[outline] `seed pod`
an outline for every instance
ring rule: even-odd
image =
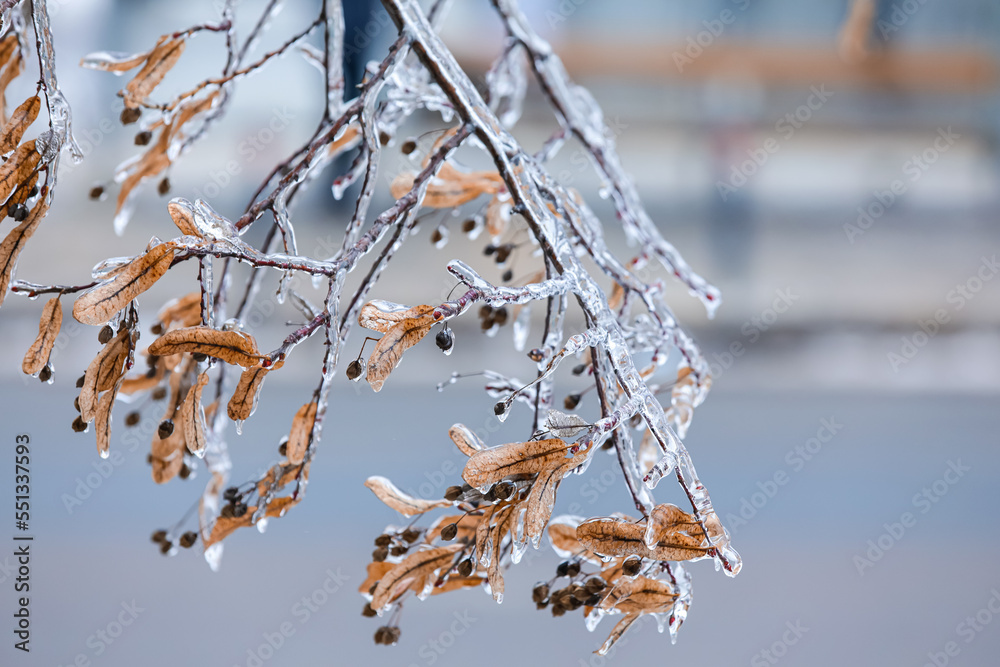
[[[374,540],[374,544],[378,547],[383,547],[387,546],[391,543],[392,539],[391,535],[385,534],[381,534]]]
[[[547,607],[549,602],[547,599],[545,601],[536,603],[536,610],[541,610]]]
[[[578,575],[580,571],[580,563],[577,561],[573,561],[568,564],[567,571],[567,576],[574,577]]]
[[[374,611],[371,606],[370,603],[366,603],[362,611],[362,616],[368,618],[374,617],[378,614]]]
[[[389,142],[391,137],[388,133],[384,131],[379,131],[379,142],[381,146],[386,146]]]
[[[474,569],[474,565],[472,559],[470,558],[460,561],[457,567],[458,572],[461,576],[466,577],[470,577]]]
[[[284,440],[279,446],[278,451],[279,455],[283,457],[287,456],[287,440]]]
[[[435,338],[435,342],[440,349],[445,352],[449,352],[453,348],[454,342],[454,336],[450,328],[444,328],[438,332]]]
[[[576,408],[580,402],[581,398],[581,394],[570,394],[565,397],[564,402],[564,407],[568,410],[572,410]]]
[[[141,115],[141,109],[137,107],[135,108],[124,108],[120,116],[120,120],[123,125],[133,124],[133,123],[137,122]]]
[[[109,325],[105,325],[100,331],[98,337],[99,342],[103,345],[105,345],[110,342],[114,335],[114,331]]]
[[[439,228],[435,228],[430,236],[430,242],[433,244],[437,244],[443,240],[443,234]]]
[[[494,486],[495,496],[500,500],[507,500],[514,494],[516,487],[514,483],[509,481],[503,481]]]
[[[151,536],[151,540],[155,543],[161,543],[166,540],[167,535],[167,531],[162,529],[154,532]]]
[[[412,528],[407,528],[402,534],[402,539],[407,543],[411,544],[416,541],[420,536],[422,531]]]
[[[494,407],[494,411],[495,415],[499,416],[505,413],[506,407],[503,401],[498,401]]]
[[[81,412],[79,400],[79,396],[76,396],[74,400],[74,408],[75,408],[77,412]]]
[[[496,263],[501,264],[507,261],[512,251],[513,247],[509,244],[506,244],[496,249],[495,259]]]
[[[572,374],[576,376],[582,375],[587,369],[587,364],[579,364],[572,369]]]
[[[163,400],[167,395],[167,389],[164,387],[158,387],[151,393],[151,398],[155,401]]]
[[[569,561],[563,561],[557,566],[556,573],[558,577],[563,577],[567,576],[569,567]]]
[[[458,486],[451,486],[445,491],[444,498],[449,501],[453,502],[457,500],[463,493],[462,487]]]
[[[185,480],[189,478],[192,474],[192,470],[187,464],[183,464],[178,474],[181,480]]]
[[[52,375],[52,368],[50,364],[46,364],[39,373],[38,378],[41,382],[46,383],[51,379]]]
[[[592,594],[596,594],[602,592],[607,586],[606,582],[602,577],[596,576],[587,580],[585,584],[586,589]]]
[[[565,608],[561,606],[553,605],[551,612],[553,617],[560,617],[565,614],[566,610]]]
[[[86,376],[82,375],[77,379],[76,384],[76,388],[82,388],[84,384],[85,380],[85,377]]]
[[[417,146],[415,141],[411,139],[404,142],[401,147],[401,152],[407,155],[411,154],[416,148]]]
[[[237,487],[228,487],[224,492],[223,497],[226,501],[231,502],[235,500],[239,495],[239,491]]]
[[[104,186],[95,186],[90,189],[89,194],[89,198],[92,200],[99,200],[104,194]]]
[[[378,548],[372,552],[372,558],[373,562],[384,562],[389,554],[388,549],[383,546]]]
[[[398,545],[390,548],[390,554],[393,556],[399,556],[404,554],[408,551],[408,547],[404,545]]]
[[[447,525],[443,527],[440,534],[442,540],[446,541],[450,541],[456,538],[458,532],[458,528],[457,524],[453,523]]]
[[[359,380],[364,373],[366,364],[365,360],[363,358],[359,357],[349,364],[346,370],[346,375],[348,379],[355,382]]]
[[[162,322],[158,322],[150,327],[150,332],[153,334],[158,336],[163,334],[164,330],[164,326]]]
[[[125,421],[125,425],[129,427],[135,426],[140,422],[141,416],[139,412],[131,412],[126,415]]]
[[[149,131],[141,131],[135,135],[134,140],[135,145],[143,146],[148,145],[152,137],[152,133]]]
[[[240,502],[233,505],[233,513],[234,517],[239,518],[245,515],[248,510],[248,506],[244,503]]]
[[[470,233],[475,230],[476,222],[474,218],[469,218],[462,222],[462,230],[466,233]]]
[[[502,280],[505,282],[510,282],[513,278],[513,272],[511,269],[507,269],[502,275]]]
[[[189,531],[184,533],[181,537],[179,541],[180,546],[184,548],[189,548],[194,545],[197,540],[198,535],[195,531]]]
[[[507,308],[502,306],[499,308],[494,310],[493,315],[494,320],[499,326],[503,326],[507,322],[508,318],[508,313]]]
[[[491,244],[487,244],[489,245],[485,246],[483,251],[484,255],[489,256],[495,254],[497,250],[497,246]]]
[[[17,204],[12,215],[13,219],[17,222],[21,222],[26,219],[28,214],[28,210],[26,206],[22,204]]]
[[[173,433],[174,427],[173,420],[167,419],[162,421],[159,425],[158,430],[158,435],[161,440],[167,438]]]
[[[164,177],[159,183],[157,189],[159,195],[164,196],[169,193],[171,188],[171,184],[169,178]]]
[[[198,352],[192,354],[193,360],[198,363],[204,362],[208,358],[206,354]]]
[[[532,594],[532,598],[535,603],[541,603],[549,598],[549,585],[543,582],[536,585],[533,589]]]
[[[160,552],[164,555],[168,555],[173,548],[173,543],[169,541],[164,541],[160,543]]]
[[[623,563],[622,568],[623,574],[630,577],[637,576],[641,568],[642,563],[641,559],[633,557],[628,559]]]

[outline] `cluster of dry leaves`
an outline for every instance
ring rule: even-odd
[[[367,578],[358,589],[368,601],[363,613],[368,616],[382,615],[400,605],[411,595],[421,598],[470,587],[485,587],[499,603],[504,595],[503,568],[518,560],[529,542],[536,546],[546,529],[554,551],[564,559],[556,574],[569,580],[565,587],[551,591],[552,582],[537,585],[533,597],[539,609],[550,608],[555,617],[580,608],[595,623],[603,615],[623,616],[598,651],[603,655],[642,614],[659,615],[674,623],[674,605],[679,602],[674,584],[661,579],[667,562],[689,561],[712,557],[712,538],[721,534],[721,525],[708,526],[710,536],[693,516],[670,504],[657,505],[643,523],[623,515],[585,520],[567,516],[551,519],[556,493],[563,478],[585,463],[587,453],[570,454],[570,444],[558,437],[486,447],[466,426],[457,423],[448,432],[454,444],[469,458],[462,472],[463,485],[450,487],[442,500],[420,499],[404,493],[383,476],[369,477],[366,484],[382,502],[409,518],[446,507],[452,510],[423,527],[389,528],[377,538]],[[398,627],[391,633],[381,632],[379,636],[399,639]]]

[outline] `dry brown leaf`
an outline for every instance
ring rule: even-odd
[[[318,405],[313,401],[302,406],[297,412],[294,418],[286,448],[286,455],[289,462],[296,465],[302,463],[310,441]]]
[[[502,557],[500,549],[502,540],[508,531],[514,506],[509,504],[495,512],[495,525],[490,534],[488,548],[492,547],[493,554],[487,569],[487,575],[493,597],[496,602],[502,603],[505,585],[500,565]]]
[[[206,421],[204,409],[201,403],[201,394],[204,387],[208,382],[208,374],[203,372],[198,377],[194,385],[189,389],[181,409],[181,418],[185,441],[188,451],[200,457],[204,453],[206,445]]]
[[[623,302],[625,294],[625,291],[621,284],[613,282],[611,294],[608,298],[607,303],[610,310],[614,312],[620,308]]]
[[[56,339],[60,331],[62,320],[62,310],[59,297],[54,297],[47,302],[43,309],[39,323],[39,331],[38,335],[27,351],[22,363],[22,370],[25,374],[34,375],[41,371],[47,363]]]
[[[186,43],[183,38],[168,40],[162,38],[145,59],[145,63],[136,75],[126,86],[124,92],[124,101],[126,108],[136,108],[140,106],[176,63],[183,51]]]
[[[645,525],[612,518],[599,518],[581,523],[577,530],[577,537],[584,546],[596,553],[606,556],[627,556],[634,555],[659,561],[681,561],[704,557],[709,548],[692,545],[692,538],[678,531],[661,533],[654,547],[647,547],[644,539]]]
[[[386,573],[393,568],[397,564],[387,561],[372,562],[367,565],[367,577],[358,588],[358,592],[369,596],[373,585],[377,584]]]
[[[639,576],[632,579],[625,577],[621,578],[612,588],[600,603],[600,607],[606,611],[617,611],[623,613],[661,613],[669,611],[677,596],[672,587],[669,583],[644,576]]]
[[[578,464],[574,462],[550,471],[540,473],[532,486],[526,503],[525,526],[525,537],[536,543],[547,525],[552,513],[559,484],[567,472]]]
[[[149,56],[149,52],[135,54],[130,57],[125,57],[119,54],[111,54],[107,53],[99,54],[94,54],[94,57],[86,57],[81,59],[80,66],[89,69],[118,73],[120,74],[139,66],[145,62]]]
[[[33,190],[36,186],[38,181],[39,173],[36,171],[31,173],[27,179],[19,184],[6,202],[8,209],[15,204],[26,204]]]
[[[37,168],[41,155],[35,150],[35,140],[31,140],[18,146],[16,151],[0,166],[0,201],[6,201],[19,183],[26,181]]]
[[[164,243],[155,246],[126,265],[111,278],[77,298],[73,308],[74,319],[84,324],[95,325],[105,324],[131,301],[150,288],[167,272],[173,260],[175,247],[174,243]]]
[[[14,31],[10,31],[0,42],[0,67],[5,66],[8,62],[18,46],[18,41],[17,36]]]
[[[15,269],[19,255],[27,242],[31,238],[48,209],[46,198],[47,186],[42,189],[40,198],[25,220],[19,225],[10,231],[0,246],[0,304],[3,303]]]
[[[455,424],[449,430],[449,436],[460,450],[469,457],[480,451],[484,451],[486,448],[483,442],[469,428],[462,424]]]
[[[6,101],[5,97],[7,88],[13,79],[17,77],[23,71],[24,59],[19,48],[13,54],[13,58],[0,74],[0,121],[6,122]],[[16,36],[14,39],[16,45]]]
[[[183,235],[187,235],[200,237],[201,235],[196,225],[192,214],[188,207],[182,205],[174,199],[167,204],[168,211],[173,221]]]
[[[498,194],[492,198],[487,207],[485,216],[486,228],[491,237],[496,238],[501,236],[507,228],[509,224],[512,206],[511,201],[509,196],[502,196]]]
[[[258,397],[264,380],[269,371],[279,367],[280,362],[271,368],[265,368],[259,365],[252,366],[244,370],[240,377],[239,381],[227,406],[227,415],[234,421],[246,420],[251,416],[256,408]]]
[[[201,321],[201,293],[196,291],[170,301],[165,304],[158,313],[157,318],[165,328],[174,323],[178,323],[183,327],[197,326]]]
[[[386,573],[381,579],[373,594],[371,607],[377,611],[385,607],[410,586],[414,580],[430,576],[442,568],[447,568],[451,566],[454,554],[462,549],[462,545],[457,544],[428,549],[413,553]]]
[[[153,374],[148,373],[123,379],[122,383],[119,389],[119,393],[127,396],[152,389],[161,383],[166,373],[166,365],[162,358],[158,358]]]
[[[204,541],[203,545],[206,549],[214,544],[223,540],[237,529],[253,525],[252,518],[257,508],[256,506],[249,506],[244,514],[240,517],[227,517],[219,516],[214,523],[210,536]],[[293,506],[299,501],[288,496],[275,498],[268,503],[265,514],[268,517],[281,517]]]
[[[420,317],[433,312],[434,306],[420,305],[412,307],[407,307],[403,305],[381,300],[374,300],[365,304],[359,312],[358,321],[362,327],[382,333],[386,333],[392,328],[406,319]]]
[[[494,171],[463,172],[449,163],[444,163],[428,186],[422,205],[431,208],[452,208],[471,201],[484,194],[495,194],[504,188],[503,179]],[[390,187],[392,196],[399,199],[413,188],[415,177],[414,172],[402,172],[393,181]]]
[[[355,122],[346,126],[340,136],[328,145],[327,150],[327,158],[331,160],[342,153],[356,147],[360,142],[362,137],[359,124]]]
[[[473,575],[468,577],[463,577],[457,574],[452,574],[442,585],[435,585],[432,589],[431,595],[436,595],[456,590],[481,586],[485,578]]]
[[[161,356],[166,356],[181,353],[199,353],[222,360],[230,364],[247,368],[256,364],[261,358],[254,338],[248,334],[236,331],[225,331],[203,326],[194,326],[169,331],[158,338],[149,346],[149,353]]]
[[[463,470],[462,477],[467,483],[476,488],[486,487],[495,483],[508,476],[522,474],[532,474],[554,469],[570,461],[567,457],[569,446],[559,438],[549,439],[507,444],[477,452],[470,458]],[[582,458],[586,454],[582,452],[576,455]]]
[[[398,364],[404,352],[417,343],[427,334],[435,323],[433,314],[429,313],[418,317],[405,319],[388,330],[378,342],[368,361],[366,378],[374,391],[378,392],[391,372]]]
[[[475,546],[478,559],[481,565],[486,566],[491,562],[492,551],[487,547],[492,518],[494,514],[498,509],[498,505],[489,505],[484,508],[484,513],[479,519],[475,531]]]
[[[82,420],[89,423],[95,416],[98,408],[99,394],[108,391],[116,385],[124,372],[124,366],[127,359],[131,343],[130,331],[124,328],[101,349],[89,365],[84,375],[84,381],[79,397],[79,405]]]
[[[636,613],[626,615],[617,623],[604,643],[595,653],[603,656],[607,653],[636,620],[639,618],[640,614]]]
[[[5,154],[13,150],[18,146],[25,131],[34,121],[37,117],[41,104],[40,98],[36,95],[29,98],[16,108],[11,117],[0,132],[0,153]]]
[[[383,503],[407,516],[415,516],[437,508],[451,506],[450,502],[446,500],[431,500],[415,498],[402,491],[387,478],[380,476],[371,476],[366,480],[365,484]]]

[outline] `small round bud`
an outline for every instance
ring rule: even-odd
[[[240,502],[233,505],[233,513],[234,517],[239,518],[245,515],[248,510],[248,506],[244,503]]]
[[[99,332],[98,339],[100,343],[105,345],[111,341],[114,335],[114,331],[109,325],[105,325]]]
[[[346,369],[346,375],[349,380],[354,381],[358,381],[364,372],[365,370],[366,363],[364,359],[359,357],[351,362]]]
[[[437,345],[442,351],[447,352],[453,348],[454,342],[454,336],[450,328],[443,328],[436,334],[435,341]]]
[[[536,363],[542,361],[544,357],[544,351],[540,348],[534,348],[527,353],[528,358]]]
[[[387,548],[383,546],[379,547],[372,552],[372,558],[373,562],[384,562],[387,557],[389,552]]]
[[[506,407],[503,401],[500,401],[495,404],[494,409],[494,413],[498,416],[502,415],[506,411]]]
[[[150,327],[151,333],[155,335],[160,335],[164,333],[164,327],[163,323],[158,322]]]
[[[141,115],[141,110],[138,108],[126,108],[121,112],[120,119],[121,123],[124,125],[132,124],[138,121]]]
[[[377,614],[373,608],[371,607],[370,603],[366,603],[362,611],[362,616],[368,618],[375,617]]]
[[[52,378],[52,368],[50,365],[46,364],[39,373],[38,378],[41,382],[46,383]]]
[[[158,435],[160,439],[164,439],[168,437],[173,433],[174,427],[173,420],[167,419],[161,422],[158,427]]]
[[[39,192],[39,189],[37,185],[35,185],[29,190],[28,197],[31,198],[37,196]]]
[[[543,582],[536,584],[532,591],[532,599],[536,604],[543,602],[549,598],[549,585]]]
[[[462,224],[462,231],[466,233],[470,233],[475,230],[476,226],[476,222],[474,218],[469,218],[464,220]]]
[[[580,564],[577,560],[569,563],[567,570],[567,576],[573,577],[577,576],[580,572]]]
[[[207,355],[203,353],[197,352],[192,354],[192,357],[195,362],[200,363],[206,361]]]
[[[502,500],[507,500],[514,494],[516,487],[514,483],[509,481],[502,481],[494,486],[493,490],[497,499]]]
[[[171,184],[169,178],[165,177],[158,183],[157,190],[159,195],[164,196],[169,193],[171,188]]]
[[[152,137],[152,132],[148,131],[141,131],[135,135],[134,140],[135,145],[143,146],[148,145]]]
[[[451,486],[447,488],[444,494],[444,498],[449,501],[452,502],[456,501],[463,493],[462,487],[458,486]]]
[[[565,409],[569,410],[573,410],[579,405],[581,398],[581,394],[570,394],[565,397],[564,401],[564,405]]]
[[[20,222],[27,218],[28,210],[26,206],[22,204],[18,204],[13,213],[12,216],[15,221]]]
[[[161,543],[166,540],[167,536],[167,531],[161,529],[153,532],[151,536],[151,540],[155,543]]]
[[[185,480],[189,478],[192,474],[192,470],[185,462],[178,473],[179,479]]]
[[[384,131],[379,131],[379,141],[381,146],[386,146],[389,142],[391,138],[389,134]]]
[[[232,502],[236,500],[239,496],[239,491],[237,487],[229,487],[224,491],[223,498],[228,502]]]
[[[160,543],[160,550],[161,554],[165,555],[169,554],[173,547],[173,543],[166,540]]]
[[[642,562],[640,558],[633,557],[625,561],[622,566],[622,570],[624,575],[631,577],[637,576],[642,566]]]
[[[495,259],[496,263],[501,264],[507,261],[513,249],[513,248],[510,244],[506,244],[496,249]]]
[[[556,570],[557,577],[563,577],[567,576],[569,567],[569,561],[564,561],[559,563]]]
[[[502,275],[502,280],[505,282],[510,282],[513,278],[513,271],[510,269],[505,270]]]
[[[453,523],[447,525],[442,528],[441,533],[441,538],[445,541],[449,541],[454,540],[458,532],[458,528],[457,524]]]
[[[500,308],[494,310],[493,317],[494,321],[500,326],[502,326],[507,322],[508,318],[508,311],[506,307],[501,306]]]
[[[432,244],[436,244],[440,243],[443,239],[443,234],[439,228],[435,228],[432,232],[430,236],[430,241]]]
[[[83,420],[81,416],[77,416],[72,423],[72,427],[75,432],[82,432],[87,430],[87,423]]]
[[[184,533],[181,537],[179,541],[180,546],[184,548],[189,548],[193,546],[197,540],[198,536],[197,532],[189,531]]]
[[[408,552],[408,547],[404,545],[398,545],[391,548],[390,552],[392,556],[400,556]]]
[[[483,251],[484,255],[489,256],[495,254],[497,250],[497,246],[493,244],[489,244],[485,246]]]
[[[460,561],[457,567],[458,572],[461,576],[466,577],[470,577],[474,569],[474,564],[471,558],[464,560]]]
[[[91,188],[89,192],[89,198],[92,200],[98,200],[102,198],[104,194],[104,187],[99,185]]]
[[[562,606],[558,605],[553,605],[551,611],[553,617],[560,617],[565,614],[566,608]]]
[[[126,415],[125,420],[125,426],[132,427],[138,424],[141,418],[140,412],[131,412]]]
[[[392,539],[391,535],[385,534],[380,534],[374,541],[375,546],[380,547],[386,547],[391,543]]]
[[[402,539],[407,543],[411,544],[417,540],[421,536],[421,531],[417,529],[411,528],[407,528],[402,534]]]
[[[404,142],[401,147],[401,152],[404,154],[409,155],[416,149],[417,145],[414,140],[411,139]]]

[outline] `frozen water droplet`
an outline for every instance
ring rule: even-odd
[[[244,422],[245,421],[241,419],[235,421],[235,425],[236,431],[238,435],[242,435],[242,430]]]
[[[258,532],[262,534],[266,531],[268,523],[268,517],[263,517],[257,521],[256,526]]]

